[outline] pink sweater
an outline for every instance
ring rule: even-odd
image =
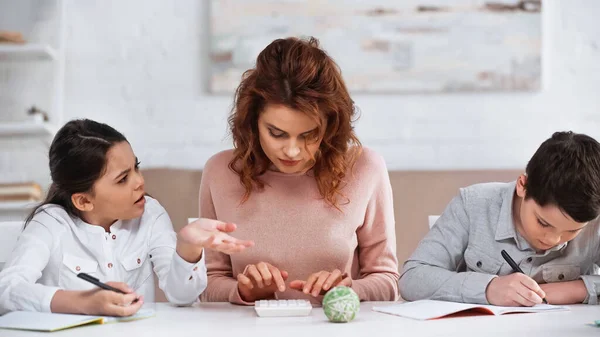
[[[240,205],[244,190],[237,175],[227,167],[232,157],[232,150],[221,152],[209,159],[204,169],[200,189],[200,216],[238,224],[238,229],[234,234],[237,238],[254,240],[255,246],[241,253],[230,255],[207,250],[208,287],[200,297],[202,301],[227,301],[238,304],[246,304],[238,294],[236,277],[248,265],[263,261],[289,273],[288,283],[294,279],[306,280],[310,274],[323,270],[332,271],[336,268],[352,276],[352,287],[362,301],[392,301],[398,298],[398,270],[392,192],[386,165],[381,156],[365,148],[354,166],[354,174],[347,175],[348,183],[341,193],[350,199],[350,203],[339,205],[343,213],[325,203],[310,172],[300,175],[292,175],[269,171],[261,177],[266,184],[264,191],[253,191],[248,201]],[[309,299],[315,304],[320,304],[322,298],[314,298],[286,286],[286,291],[276,293],[277,299]]]

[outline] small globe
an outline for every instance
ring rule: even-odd
[[[322,306],[325,314],[331,322],[343,323],[352,321],[358,313],[360,308],[360,301],[358,296],[351,288],[344,286],[337,286],[328,291],[323,298]]]

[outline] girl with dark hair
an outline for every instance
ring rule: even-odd
[[[15,248],[0,275],[0,314],[16,310],[119,316],[134,315],[144,302],[154,302],[154,272],[158,275],[159,285],[170,302],[180,305],[192,304],[204,290],[207,283],[204,248],[210,248],[229,254],[241,251],[253,243],[236,239],[226,234],[235,230],[235,225],[207,219],[200,219],[185,226],[177,235],[174,231],[169,216],[158,202],[145,194],[143,178],[139,171],[139,162],[126,138],[110,126],[89,120],[73,120],[63,126],[54,138],[49,151],[49,161],[52,183],[46,198],[29,216]],[[102,290],[76,276],[80,273],[85,273],[108,283],[124,293]]]

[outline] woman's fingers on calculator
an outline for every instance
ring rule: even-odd
[[[272,280],[275,285],[276,285],[277,289],[281,292],[285,291],[285,281],[287,278],[287,272],[280,271],[279,269],[269,264],[269,268],[272,276]]]
[[[247,277],[257,288],[266,288],[274,286],[275,290],[284,291],[285,289],[285,282],[288,276],[287,272],[279,270],[277,267],[265,262],[260,262],[254,266],[254,264],[246,266],[242,274],[246,277],[240,279],[245,282]]]
[[[263,262],[261,262],[256,265],[262,279],[263,284],[267,287],[271,285],[272,281],[272,276],[270,268],[271,266]]]
[[[251,265],[247,267],[246,272],[245,274],[250,277],[257,286],[259,288],[263,288],[264,286],[261,274],[260,273],[255,265]]]
[[[237,279],[239,284],[241,284],[245,287],[251,290],[252,289],[254,288],[253,283],[246,275],[242,274],[238,274]]]
[[[242,273],[238,274],[237,278],[238,282],[238,290],[241,297],[244,301],[253,301],[263,299],[272,298],[274,293],[278,291],[285,291],[285,282],[289,276],[287,272],[279,270],[277,267],[265,262],[261,262],[256,264],[250,264],[246,266]]]

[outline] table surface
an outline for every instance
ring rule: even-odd
[[[0,329],[0,337],[23,336],[79,336],[94,337],[123,336],[158,336],[179,337],[234,336],[241,337],[256,336],[301,337],[324,336],[346,336],[344,337],[390,334],[397,336],[522,336],[564,337],[571,336],[600,336],[600,327],[596,327],[591,323],[600,318],[600,306],[580,305],[569,306],[570,311],[543,313],[515,314],[496,316],[480,316],[448,318],[428,321],[419,321],[372,311],[373,306],[391,305],[391,302],[362,302],[359,313],[354,321],[347,323],[329,323],[321,308],[314,307],[309,317],[257,317],[253,307],[232,305],[228,303],[199,303],[190,307],[178,307],[165,303],[154,303],[145,305],[156,310],[156,316],[137,321],[85,326],[50,333],[41,333]]]

